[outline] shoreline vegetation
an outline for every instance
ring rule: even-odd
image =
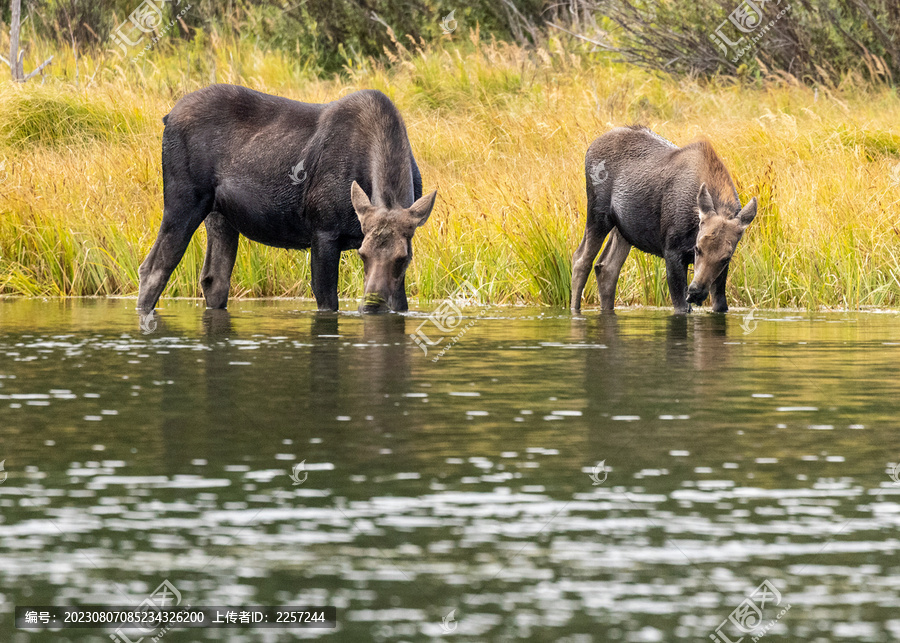
[[[526,47],[483,36],[475,29],[427,42],[394,42],[383,61],[365,57],[347,60],[343,73],[325,78],[292,51],[258,49],[251,40],[201,33],[190,42],[161,41],[136,63],[109,53],[77,53],[51,41],[38,41],[28,59],[55,55],[46,77],[21,84],[0,81],[0,295],[51,296],[136,295],[137,269],[155,239],[163,209],[160,163],[161,119],[180,97],[212,82],[233,83],[307,102],[325,102],[366,87],[386,92],[404,116],[426,191],[438,188],[438,200],[429,222],[416,233],[406,288],[420,304],[450,297],[465,281],[475,285],[488,303],[568,306],[572,255],[583,232],[586,208],[584,154],[592,139],[618,125],[643,124],[681,147],[703,136],[711,141],[734,177],[742,203],[757,195],[760,212],[738,246],[729,275],[728,304],[748,308],[895,308],[900,306],[900,97],[891,85],[848,71],[839,81],[805,84],[786,72],[702,78],[664,76],[613,60],[614,56],[552,32],[542,44]],[[231,297],[311,297],[308,253],[270,248],[242,239],[232,281]],[[616,305],[669,306],[663,260],[633,251],[620,276]],[[199,276],[206,245],[202,225],[162,297],[200,297]],[[362,264],[355,252],[342,256],[339,294],[342,299],[362,296]],[[586,308],[600,304],[593,276],[584,295]]]

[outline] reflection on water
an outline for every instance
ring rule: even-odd
[[[171,630],[165,641],[272,641],[318,638],[352,641],[430,640],[696,641],[708,638],[764,580],[780,590],[783,603],[763,610],[766,624],[788,603],[792,608],[766,633],[766,641],[892,641],[900,638],[900,486],[892,480],[900,454],[896,417],[900,323],[895,314],[757,314],[751,332],[740,314],[672,316],[666,311],[629,310],[578,317],[545,309],[488,309],[437,363],[410,340],[425,314],[361,317],[352,313],[318,314],[291,302],[236,302],[230,311],[204,311],[191,302],[169,302],[151,333],[141,327],[129,301],[42,302],[0,300],[0,453],[8,477],[0,486],[0,639],[18,641],[108,641],[110,633],[97,630],[27,633],[11,629],[14,604],[135,604],[168,578],[193,605],[333,604],[338,606],[338,631]],[[289,477],[300,462],[306,479]]]

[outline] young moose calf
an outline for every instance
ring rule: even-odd
[[[230,85],[212,85],[183,97],[165,119],[162,148],[164,214],[157,240],[140,268],[139,310],[153,309],[200,222],[206,222],[207,250],[200,281],[209,308],[225,308],[240,235],[269,246],[311,250],[312,289],[320,310],[336,310],[340,252],[357,248],[364,263],[364,301],[360,312],[406,311],[405,275],[412,256],[411,240],[416,229],[425,223],[434,205],[436,192],[423,197],[421,177],[411,151],[404,123],[396,107],[381,91],[358,91],[328,104],[307,104]]]
[[[744,231],[756,215],[757,202],[755,197],[742,209],[731,176],[709,142],[703,141],[679,148],[643,126],[613,129],[596,139],[586,152],[586,166],[588,211],[584,237],[573,258],[571,309],[580,312],[582,295],[593,261],[610,231],[611,237],[594,269],[598,283],[602,310],[613,310],[618,276],[632,246],[665,259],[669,290],[676,313],[690,313],[690,304],[703,304],[711,290],[714,312],[727,312],[725,289],[729,262]],[[687,267],[694,263],[694,279],[687,288]]]

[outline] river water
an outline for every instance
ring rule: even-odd
[[[15,630],[14,605],[138,604],[167,580],[190,605],[336,605],[336,629],[171,629],[160,641],[272,641],[316,639],[350,641],[738,641],[880,641],[900,641],[900,441],[898,429],[900,318],[896,313],[701,312],[678,318],[667,310],[631,309],[577,316],[549,308],[465,308],[461,319],[435,304],[424,312],[363,318],[356,313],[318,314],[307,301],[236,301],[228,311],[206,311],[194,301],[169,301],[153,319],[138,320],[133,299],[0,301],[0,507],[0,641],[110,641],[112,630]]]

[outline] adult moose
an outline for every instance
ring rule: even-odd
[[[213,85],[184,96],[163,120],[162,164],[164,192],[164,215],[157,239],[140,268],[139,310],[152,310],[201,222],[206,222],[207,248],[200,283],[209,308],[225,308],[240,235],[267,245],[293,249],[311,249],[312,288],[319,310],[338,310],[337,286],[340,252],[357,248],[364,264],[364,297],[360,312],[406,311],[405,275],[412,256],[411,240],[417,227],[425,223],[433,207],[437,191],[423,197],[421,179],[400,113],[384,93],[372,90],[359,91],[327,104],[307,104],[231,85]]]
[[[598,283],[602,310],[613,310],[618,276],[632,246],[665,259],[669,291],[676,314],[690,312],[692,304],[702,305],[711,291],[713,312],[724,312],[728,309],[725,290],[729,262],[744,231],[756,215],[757,202],[755,197],[742,208],[730,174],[710,143],[702,140],[681,149],[641,125],[614,129],[596,139],[589,147],[585,159],[588,209],[584,237],[573,257],[571,310],[580,311],[582,294],[594,259],[608,234],[613,233],[594,269]],[[687,269],[694,263],[694,281],[687,287]]]

